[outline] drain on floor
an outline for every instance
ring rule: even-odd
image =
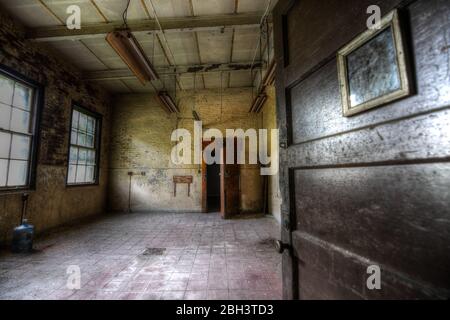
[[[165,248],[146,248],[144,252],[141,254],[144,256],[158,256],[163,255],[166,250]]]

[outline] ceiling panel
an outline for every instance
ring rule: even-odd
[[[138,33],[133,33],[149,59],[155,66],[167,66],[169,65],[167,60],[157,38],[156,34],[152,34],[142,32]],[[160,41],[163,41],[162,37]]]
[[[165,34],[170,47],[175,57],[176,63],[178,65],[187,65],[198,64],[200,63],[198,53],[195,36],[194,33],[186,32],[182,33],[171,33]]]
[[[234,13],[235,7],[235,0],[192,0],[195,15],[203,15],[226,14],[230,14]]]
[[[232,39],[232,31],[227,31],[223,32],[217,31],[202,31],[198,32],[198,36],[200,52],[202,63],[225,63],[229,62],[230,58],[231,47]]]
[[[132,90],[133,93],[148,93],[155,92],[154,88],[153,87],[150,83],[143,85],[142,84],[139,80],[135,79],[126,79],[122,80],[130,90]]]
[[[190,90],[194,89],[194,77],[191,75],[181,75],[179,78],[179,80],[181,84],[185,90]],[[197,89],[202,88],[203,88],[203,85],[200,78],[197,79],[197,83],[196,85]]]
[[[120,80],[106,80],[108,81],[103,81],[95,82],[110,92],[121,93],[129,93],[131,92],[129,88]]]
[[[107,68],[114,69],[120,69],[127,68],[127,66],[112,47],[109,45],[105,39],[86,39],[82,41],[94,54],[96,56],[104,63]]]
[[[257,53],[256,50],[259,44],[259,40],[260,36],[259,28],[253,28],[249,29],[237,29],[235,32],[233,54],[233,62],[241,62],[252,61],[254,57],[255,53],[256,52],[257,55],[256,59],[259,59],[259,49]]]
[[[123,14],[126,8],[127,0],[94,0],[100,10],[106,17],[108,21],[123,21]],[[147,19],[149,18],[146,12],[146,9],[143,4],[141,0],[131,0],[130,5],[127,16],[128,20],[132,20]]]
[[[92,71],[103,70],[107,67],[102,63],[100,62],[94,54],[79,41],[60,41],[52,44],[52,46],[71,62],[73,64],[81,70],[86,71]]]
[[[158,17],[182,17],[191,16],[191,12],[190,7],[189,0],[143,0],[143,1],[147,7],[149,12],[152,17],[154,16],[152,8],[150,3],[153,3]]]
[[[195,79],[193,72],[190,74],[183,74],[179,76],[179,80],[182,84],[184,89],[187,90],[198,90],[205,89],[207,83],[206,83],[209,78],[205,77],[207,75],[203,74],[197,74]],[[209,82],[210,88],[220,88],[220,77],[219,73],[215,73],[215,77],[213,77],[215,80],[214,84],[210,83]],[[225,72],[223,75],[223,82],[224,88],[227,84],[227,78]],[[205,81],[202,80],[205,79]]]
[[[31,27],[41,27],[46,26],[59,25],[60,23],[58,20],[48,13],[47,9],[43,6],[36,0],[24,0],[18,1],[4,0],[0,0],[0,6],[5,9],[14,16],[22,23],[26,26]]]
[[[260,12],[265,11],[269,2],[270,1],[270,8],[271,10],[275,6],[278,1],[277,0],[239,0],[238,13],[253,12]]]

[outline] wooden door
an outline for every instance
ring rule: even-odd
[[[282,214],[282,243],[279,251],[283,251],[283,292],[286,299],[340,299],[409,298],[449,298],[450,286],[448,281],[450,238],[449,226],[450,208],[450,89],[450,42],[450,7],[446,0],[418,0],[414,1],[386,0],[279,0],[274,12],[275,45],[278,69],[276,79],[278,112],[278,122],[280,129],[280,185],[283,197]],[[339,89],[336,55],[338,50],[366,29],[367,9],[370,5],[379,5],[383,16],[396,7],[402,9],[409,50],[413,64],[413,77],[417,92],[410,97],[349,118],[343,117]],[[368,277],[367,266],[378,265],[381,271],[381,290],[371,290],[365,285]]]
[[[231,218],[239,213],[240,209],[240,190],[239,186],[240,182],[240,167],[237,163],[237,154],[235,151],[234,158],[234,164],[226,164],[226,153],[225,142],[222,150],[222,154],[221,156],[223,160],[220,169],[221,198],[221,214],[222,218],[227,219]],[[235,139],[235,146],[234,150],[236,150],[237,141]]]
[[[207,213],[208,211],[208,196],[207,189],[208,191],[207,172],[207,165],[205,161],[204,162],[203,151],[211,142],[212,141],[202,141],[202,162],[201,166],[202,186],[202,213]]]

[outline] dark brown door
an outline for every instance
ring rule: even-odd
[[[449,298],[450,286],[448,279],[450,243],[449,221],[450,213],[450,99],[449,54],[450,7],[445,0],[419,0],[411,1],[389,0],[280,0],[274,12],[275,45],[278,69],[276,78],[278,113],[278,122],[280,129],[280,185],[283,197],[282,214],[282,240],[286,249],[283,254],[283,296],[288,299],[342,299],[409,298]],[[342,115],[336,57],[337,51],[366,29],[367,9],[372,4],[380,6],[383,15],[402,4],[403,24],[413,68],[413,80],[416,84],[416,93],[410,97],[349,118]],[[379,266],[381,273],[381,290],[367,288],[368,267],[374,265]]]
[[[208,210],[208,196],[207,192],[208,188],[207,175],[207,165],[205,161],[204,162],[203,151],[211,142],[212,141],[203,141],[202,144],[202,162],[201,166],[202,184],[202,212],[207,214]]]
[[[237,153],[235,152],[235,159],[234,164],[226,164],[226,149],[224,146],[222,153],[223,164],[221,164],[220,172],[221,188],[221,214],[222,218],[226,219],[231,218],[239,213],[240,209],[240,195],[239,191],[240,177],[240,167],[237,163]],[[235,141],[235,151],[237,142]]]

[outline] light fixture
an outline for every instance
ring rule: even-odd
[[[159,79],[159,77],[153,66],[149,60],[138,42],[129,29],[125,29],[121,30],[118,30],[108,33],[106,40],[128,66],[140,81],[143,84],[150,81]]]
[[[180,112],[177,106],[170,95],[169,95],[167,91],[161,91],[158,93],[158,97],[165,109],[169,114],[172,113],[178,113]]]
[[[250,112],[259,113],[267,99],[267,95],[265,93],[261,92],[253,101],[252,108],[251,106]]]
[[[273,84],[275,79],[276,65],[276,63],[274,59],[270,64],[265,75],[263,80],[262,83],[263,86],[266,87]]]

